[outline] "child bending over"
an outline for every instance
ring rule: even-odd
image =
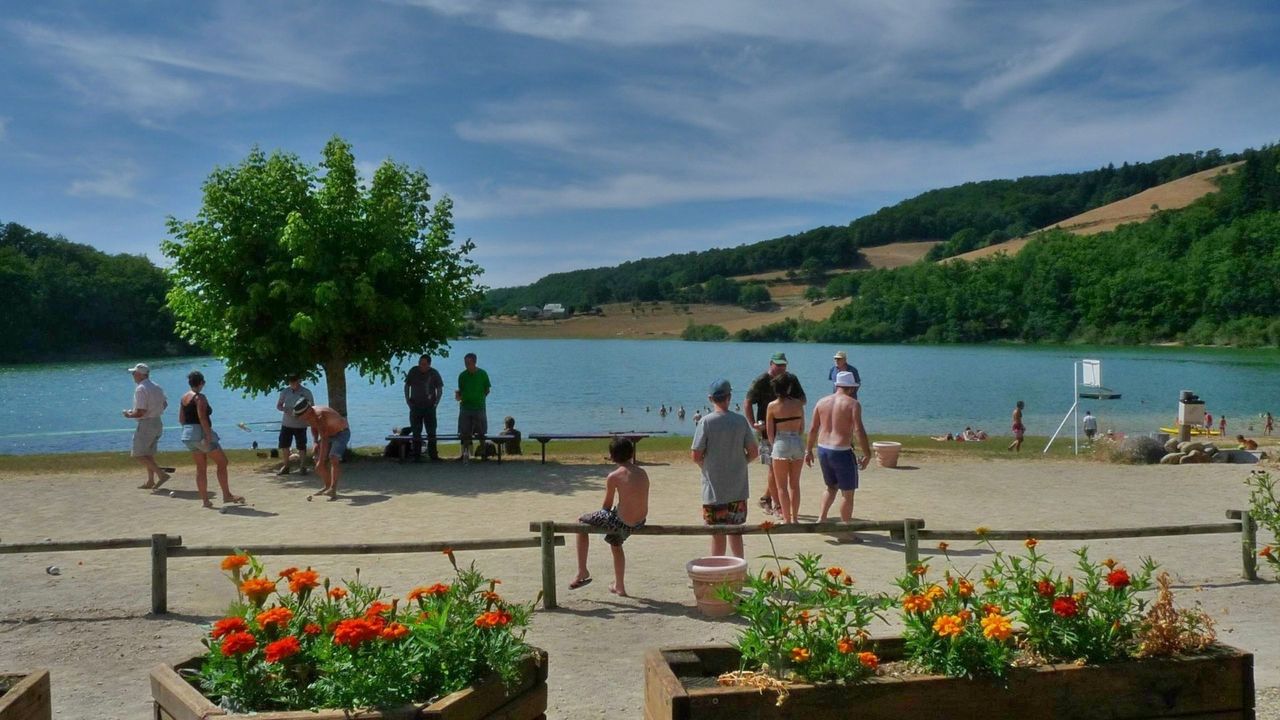
[[[622,546],[631,533],[645,524],[648,508],[649,479],[646,472],[634,463],[634,445],[630,439],[615,436],[609,447],[610,458],[619,465],[607,478],[603,509],[582,515],[578,521],[597,527],[607,528],[611,531],[603,537],[612,550],[615,580],[609,591],[620,596],[627,596],[624,579],[625,569],[625,557]],[[587,566],[589,535],[580,532],[577,536],[578,573],[568,587],[576,590],[592,581]]]

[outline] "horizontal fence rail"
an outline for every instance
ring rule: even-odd
[[[779,524],[770,528],[767,532],[773,535],[796,534],[837,534],[861,531],[902,531],[902,520],[888,521],[856,521],[846,522],[830,521],[821,523]],[[631,531],[630,535],[693,536],[766,534],[760,525],[717,526],[697,525],[646,525]],[[530,523],[530,532],[540,532],[543,526],[549,523],[554,533],[608,534],[615,531],[610,529],[582,523],[563,523],[547,521]]]
[[[143,537],[139,538],[122,538],[99,540],[44,541],[39,542],[0,544],[0,554],[19,554],[76,551],[149,548],[152,544],[152,537]],[[177,546],[182,544],[182,536],[169,536],[168,542],[170,546]]]
[[[957,540],[1022,540],[1033,537],[1039,540],[1075,540],[1110,539],[1207,534],[1236,533],[1242,530],[1242,522],[1207,524],[1156,526],[1125,528],[1079,530],[993,530],[981,532],[973,530],[919,530],[918,537],[922,539]]]

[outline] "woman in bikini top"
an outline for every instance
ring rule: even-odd
[[[777,493],[780,514],[784,523],[796,523],[801,499],[799,483],[804,457],[804,442],[801,436],[804,426],[804,398],[798,382],[793,374],[783,372],[772,381],[777,398],[768,405],[766,411],[766,434],[772,450],[772,474]]]

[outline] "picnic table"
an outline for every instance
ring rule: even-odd
[[[385,437],[385,441],[396,446],[400,462],[405,462],[410,448],[414,439],[413,435],[390,434]],[[492,440],[497,448],[497,461],[501,464],[505,441],[515,439],[515,435],[500,433],[495,435],[485,436],[476,435],[472,438],[477,440],[482,447],[485,440]],[[459,434],[437,434],[436,438],[437,442],[453,442],[462,440]],[[423,444],[427,444],[427,438],[425,434],[420,438]]]
[[[657,435],[666,434],[666,431],[611,431],[607,432],[569,433],[530,433],[525,437],[539,442],[541,447],[541,463],[545,465],[546,447],[548,443],[554,440],[583,439],[612,439],[616,437],[624,437],[630,440],[638,448],[639,440]]]

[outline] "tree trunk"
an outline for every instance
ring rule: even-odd
[[[346,362],[342,359],[329,359],[324,364],[328,397],[328,405],[340,413],[343,417],[347,417],[347,389],[345,379]]]

